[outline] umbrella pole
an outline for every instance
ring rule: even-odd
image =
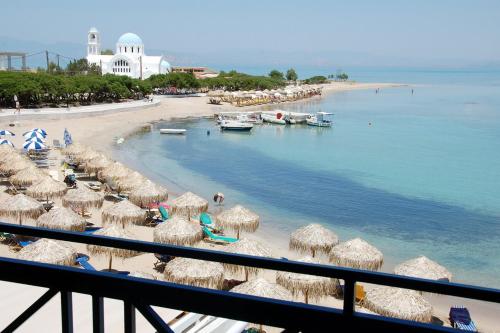
[[[112,254],[110,254],[109,263],[109,271],[111,271],[112,267],[112,258],[113,258]]]
[[[316,253],[315,249],[312,249],[312,257],[314,258]]]
[[[248,269],[245,268],[245,282],[249,281],[248,280],[248,278],[249,274]]]
[[[46,199],[47,206],[49,203],[49,197],[47,194]]]
[[[305,303],[308,304],[308,292],[306,289],[305,294]]]
[[[237,239],[241,238],[240,237],[240,231],[238,228],[237,233]]]
[[[22,225],[22,217],[20,213],[18,216],[18,219],[19,225]]]

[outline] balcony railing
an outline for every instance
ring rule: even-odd
[[[451,328],[354,312],[355,301],[354,297],[355,283],[360,282],[397,287],[491,302],[500,303],[500,290],[466,285],[399,276],[384,273],[370,272],[347,268],[233,254],[217,251],[114,238],[10,224],[0,222],[0,231],[20,235],[120,248],[138,251],[163,254],[280,271],[286,271],[342,279],[345,283],[343,309],[270,299],[160,281],[130,277],[112,273],[89,271],[75,268],[0,257],[0,280],[48,288],[46,292],[1,332],[12,332],[16,329],[59,292],[61,299],[61,323],[63,332],[73,332],[72,293],[76,292],[92,296],[93,316],[93,332],[104,332],[104,321],[103,298],[121,299],[124,303],[124,322],[125,332],[135,332],[135,309],[140,312],[158,332],[173,332],[170,328],[150,306],[155,306],[182,310],[220,317],[284,328],[286,332],[358,331],[363,330],[390,332],[457,332]]]

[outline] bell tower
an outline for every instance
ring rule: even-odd
[[[89,30],[88,35],[88,44],[87,55],[100,55],[101,51],[100,42],[100,38],[98,30],[93,27]]]

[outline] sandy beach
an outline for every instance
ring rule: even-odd
[[[44,128],[49,134],[49,144],[55,138],[61,140],[65,127],[70,131],[74,140],[91,146],[95,149],[109,155],[118,138],[125,138],[123,145],[127,145],[127,137],[143,129],[149,129],[152,123],[176,118],[199,117],[207,117],[221,111],[238,111],[251,110],[258,107],[237,108],[227,104],[215,106],[208,104],[208,97],[193,97],[179,98],[157,97],[158,104],[145,108],[135,108],[106,113],[59,114],[31,117],[27,114],[18,118],[19,123],[14,127],[9,127],[10,119],[0,118],[0,129],[10,129],[18,135],[34,127]],[[450,306],[459,304],[468,306],[480,331],[485,332],[500,332],[500,323],[496,315],[499,310],[498,305],[457,299],[435,295],[426,295],[433,305],[435,317],[449,325],[447,318]],[[0,296],[3,300],[0,310],[5,314],[0,319],[0,326],[5,325],[22,311],[24,307],[42,293],[42,289],[3,282],[0,282]],[[258,231],[253,234],[245,233],[245,237],[256,239],[270,246],[275,257],[299,258],[301,254],[288,250],[288,235]],[[52,333],[60,330],[57,314],[59,310],[57,297],[49,305],[21,327],[20,332],[29,332],[35,330],[38,320],[43,320]],[[153,263],[157,260],[152,254],[145,254],[126,260],[115,260],[114,268],[123,270],[147,272],[161,278],[161,274],[153,269]],[[75,318],[75,332],[90,332],[91,322],[90,296],[77,295],[74,300],[75,311],[85,314]],[[382,83],[345,83],[337,82],[323,86],[323,94],[327,94],[358,89],[383,89],[404,86],[400,84]],[[119,301],[106,300],[106,332],[119,332],[123,330],[121,325],[122,307]],[[129,229],[138,239],[152,241],[152,227],[133,226]],[[327,297],[314,304],[326,305],[338,308],[342,308],[342,300],[331,297]],[[92,256],[90,262],[98,269],[106,268],[107,258]],[[154,331],[138,313],[138,332],[150,332]],[[166,321],[176,316],[180,311],[163,309],[158,311]],[[16,255],[5,245],[0,245],[0,256],[12,257]],[[89,221],[101,227],[100,213],[94,210]],[[9,139],[19,148],[24,140],[21,135]],[[267,271],[262,275],[274,282],[274,272]],[[87,253],[85,246],[80,244],[72,244],[80,252]],[[388,272],[392,270],[394,263],[386,263],[382,269]],[[59,152],[53,151],[50,155],[57,160],[61,158]],[[221,245],[204,244],[210,248],[219,249]],[[61,199],[55,199],[56,205],[61,206]],[[112,204],[106,200],[103,209]],[[226,276],[226,278],[241,278],[241,276]],[[27,221],[27,225],[34,225],[34,221]],[[54,164],[53,169],[58,170],[58,163]]]

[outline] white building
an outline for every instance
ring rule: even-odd
[[[125,33],[119,38],[116,44],[116,50],[114,55],[101,55],[101,48],[100,35],[96,28],[91,28],[88,35],[87,59],[89,63],[99,65],[103,74],[107,74],[126,75],[133,78],[139,78],[144,79],[154,74],[164,74],[171,71],[171,67],[167,60],[162,56],[146,56],[144,50],[144,45],[140,37],[133,33]]]

